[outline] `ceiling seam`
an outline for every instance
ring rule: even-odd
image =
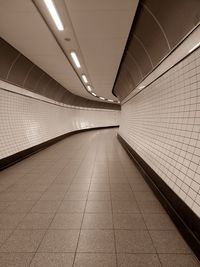
[[[153,65],[150,55],[145,47],[145,46],[138,36],[135,35],[137,34],[133,34],[133,38],[134,36],[135,38],[140,44],[143,48],[148,57],[152,67],[153,67]]]
[[[162,26],[156,17],[148,7],[143,3],[141,3],[143,6],[153,18],[157,24],[161,31],[167,44],[169,50],[170,52],[171,48],[166,34]]]
[[[6,80],[8,80],[10,73],[15,64],[20,57],[21,55],[19,52],[18,54],[15,58],[11,64],[11,65],[6,76]]]

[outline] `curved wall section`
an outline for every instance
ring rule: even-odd
[[[61,102],[65,104],[71,105],[75,105],[81,107],[100,108],[105,109],[120,110],[120,104],[115,104],[90,100],[73,94],[61,85],[55,80],[46,73],[18,51],[4,40],[0,37],[0,79],[4,81],[8,82],[32,92],[36,93],[49,98],[53,100]]]
[[[2,159],[19,152],[37,145],[62,135],[77,130],[98,127],[114,126],[118,125],[118,119],[119,111],[114,110],[87,108],[70,106],[57,103],[42,97],[33,93],[26,95],[20,94],[17,90],[21,88],[16,88],[16,93],[14,90],[10,91],[6,88],[1,86],[0,91],[0,137],[0,159]],[[7,87],[15,87],[14,86],[7,84]]]
[[[198,49],[167,72],[122,105],[121,120],[119,131],[121,136],[134,150],[184,202],[195,213],[200,217],[200,49]]]

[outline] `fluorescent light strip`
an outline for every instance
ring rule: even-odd
[[[190,53],[200,46],[200,42],[198,43],[192,48],[187,52]]]
[[[75,52],[72,52],[70,53],[73,60],[77,68],[81,68],[81,66],[78,58]]]
[[[92,89],[91,86],[88,85],[87,87],[88,91],[90,91],[91,93]]]
[[[110,102],[115,102],[113,100],[109,99],[107,100]]]
[[[146,88],[144,87],[146,86],[142,85],[137,89],[141,89]]]
[[[89,83],[88,82],[86,75],[85,76],[83,73],[82,78],[85,83]]]
[[[94,96],[96,96],[96,94],[94,93],[91,94]]]
[[[43,0],[52,18],[53,19],[56,26],[59,31],[63,31],[64,29],[63,25],[56,9],[52,0]]]
[[[105,98],[103,97],[99,97],[100,99],[105,100]]]

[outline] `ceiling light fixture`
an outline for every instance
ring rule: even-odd
[[[109,99],[107,100],[110,102],[115,102],[113,100]]]
[[[141,89],[140,90],[146,87],[143,85],[142,85],[137,89]]]
[[[43,0],[52,18],[53,19],[56,26],[59,31],[63,31],[64,29],[63,25],[56,9],[52,0]]]
[[[86,75],[85,76],[83,73],[82,78],[85,83],[89,83],[88,82]]]
[[[94,93],[91,94],[94,96],[96,96],[96,94]]]
[[[91,93],[92,89],[91,86],[88,85],[87,87],[88,91],[90,91]]]
[[[73,60],[77,68],[80,68],[81,66],[78,58],[75,52],[72,52],[70,53]]]
[[[200,42],[198,43],[192,48],[187,52],[190,53],[200,46]]]
[[[103,97],[99,97],[100,99],[105,100],[105,98]]]

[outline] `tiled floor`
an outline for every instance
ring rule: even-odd
[[[198,262],[178,232],[176,228],[135,167],[117,140],[116,135],[117,131],[110,129],[83,133],[72,136],[48,148],[7,169],[0,173],[0,267],[23,267],[27,266],[36,267],[101,267],[168,266],[172,267],[183,266],[199,266]]]

